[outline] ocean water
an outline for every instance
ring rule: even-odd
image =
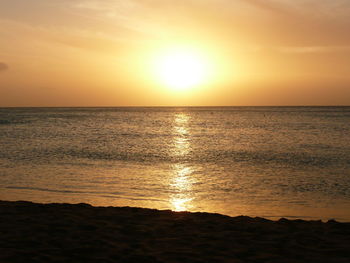
[[[77,203],[84,202],[101,206],[134,206],[161,209],[214,212],[235,216],[240,215],[256,216],[274,219],[281,217],[325,220],[333,218],[342,221],[350,221],[350,107],[240,107],[160,108],[0,108],[0,200],[26,200],[38,202],[64,202]]]

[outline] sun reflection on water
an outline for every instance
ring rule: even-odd
[[[193,206],[192,201],[193,199],[192,194],[192,190],[193,178],[191,178],[192,173],[192,169],[181,164],[175,164],[174,167],[174,174],[171,179],[170,186],[172,193],[170,197],[170,202],[173,210],[178,211],[183,211],[190,210]]]
[[[184,156],[189,153],[190,149],[189,134],[188,123],[190,118],[189,115],[187,115],[183,113],[179,113],[175,115],[173,129],[173,141],[174,147],[173,151],[172,151],[175,157]]]
[[[194,207],[189,203],[191,202],[193,198],[190,198],[181,197],[177,198],[174,198],[170,200],[172,205],[172,210],[175,211],[179,212],[182,211],[186,211],[190,210],[191,207]]]
[[[173,166],[173,174],[170,180],[171,196],[170,194],[169,200],[172,210],[177,211],[187,211],[193,209],[193,196],[192,191],[193,179],[191,176],[194,170],[180,162]],[[174,118],[173,135],[173,144],[174,146],[173,153],[175,157],[181,157],[185,156],[190,152],[191,148],[189,137],[190,133],[188,126],[190,116],[184,113],[177,113]]]
[[[177,190],[180,191],[190,190],[191,188],[191,180],[189,180],[189,176],[191,175],[192,171],[189,167],[186,167],[182,165],[176,164],[174,167],[174,177],[172,178],[172,182],[169,184],[173,187],[172,188]]]

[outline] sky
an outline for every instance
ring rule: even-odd
[[[25,106],[222,106],[267,105],[350,105],[350,0],[149,0],[0,0],[0,107]],[[198,54],[206,68],[197,84],[185,89],[174,89],[164,82],[157,66],[164,56],[174,57],[176,52],[170,50],[181,50],[188,54]],[[182,62],[186,72],[186,62]],[[173,74],[172,79],[179,77]]]

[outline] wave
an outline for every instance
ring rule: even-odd
[[[349,152],[312,152],[284,152],[264,151],[260,150],[256,151],[238,150],[207,150],[199,151],[191,150],[182,156],[166,148],[153,148],[149,149],[141,148],[137,150],[123,151],[116,149],[100,150],[96,150],[88,148],[79,149],[55,148],[53,149],[37,149],[12,153],[8,152],[0,152],[0,158],[7,159],[13,161],[40,163],[53,163],[58,164],[67,162],[73,165],[91,165],[91,163],[82,160],[97,161],[120,161],[132,163],[152,164],[163,163],[213,163],[222,164],[226,166],[233,165],[240,163],[247,165],[275,165],[293,167],[330,167],[334,166],[345,169],[349,169],[350,165],[350,157]]]

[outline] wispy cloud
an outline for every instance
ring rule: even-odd
[[[8,70],[8,68],[9,68],[7,64],[0,62],[0,72],[2,72]]]
[[[268,0],[244,0],[245,2],[258,8],[264,9],[264,10],[281,12],[285,13],[288,9],[286,3],[281,3],[284,1],[278,1],[280,2]]]
[[[78,48],[96,51],[109,52],[116,50],[123,50],[125,45],[132,45],[160,39],[200,39],[219,39],[218,43],[228,43],[243,46],[264,46],[275,49],[276,45],[279,52],[300,54],[306,53],[347,52],[350,44],[349,30],[350,0],[344,0],[240,0],[159,0],[53,0],[49,1],[39,0],[2,0],[0,4],[0,23],[11,21],[15,26],[1,26],[0,33],[7,30],[6,34],[19,35],[24,35],[35,40],[47,40]],[[0,50],[5,44],[0,42]],[[31,12],[25,12],[30,7]]]
[[[325,53],[342,52],[346,52],[350,51],[350,46],[301,46],[295,47],[289,46],[291,47],[279,47],[276,49],[280,52],[285,53],[297,54],[314,53]]]

